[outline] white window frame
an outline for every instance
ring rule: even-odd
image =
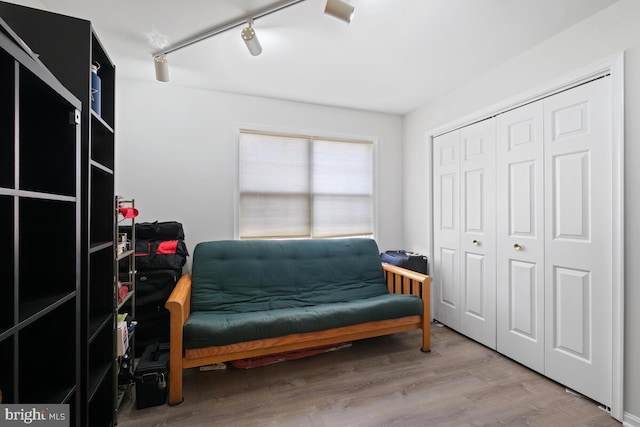
[[[240,214],[239,210],[240,202],[240,140],[241,132],[245,131],[270,134],[280,134],[288,136],[300,136],[322,140],[365,141],[372,144],[373,158],[372,172],[373,188],[372,200],[373,218],[373,234],[371,238],[376,239],[379,233],[378,196],[378,138],[374,136],[362,135],[339,133],[327,131],[315,131],[302,129],[298,129],[243,123],[236,123],[234,131],[235,153],[234,198],[233,202],[234,240],[240,240]]]

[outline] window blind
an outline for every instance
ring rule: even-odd
[[[325,139],[302,136],[271,134],[241,131],[239,145],[239,214],[240,238],[294,238],[358,236],[369,236],[373,234],[373,143],[367,142]]]

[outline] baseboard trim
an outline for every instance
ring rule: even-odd
[[[628,412],[624,412],[623,425],[625,427],[640,427],[640,417],[639,417]]]

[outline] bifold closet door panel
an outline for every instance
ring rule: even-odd
[[[539,372],[544,373],[544,184],[543,156],[544,152],[543,125],[543,102],[539,101],[502,114],[497,117],[497,284],[497,348],[499,352]]]
[[[545,375],[607,406],[611,406],[612,311],[612,195],[613,191],[611,78],[605,77],[544,99],[545,121],[545,257]]]
[[[496,336],[495,193],[495,119],[489,119],[440,136],[434,139],[434,250],[435,319],[483,344],[495,349]]]
[[[461,306],[460,331],[464,334],[491,348],[496,349],[496,264],[495,165],[495,119],[489,119],[470,125],[460,130],[460,188],[460,302]]]
[[[435,309],[434,318],[455,330],[459,330],[460,322],[460,300],[459,255],[460,225],[459,214],[459,170],[460,166],[459,153],[459,131],[454,131],[435,138],[433,143],[434,189],[434,243],[433,266]]]

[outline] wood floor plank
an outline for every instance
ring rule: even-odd
[[[355,342],[349,348],[308,358],[247,370],[230,368],[219,371],[200,372],[196,369],[186,371],[184,382],[184,403],[176,407],[162,406],[136,411],[134,401],[126,401],[120,411],[118,427],[141,426],[239,426],[243,427],[288,426],[320,427],[347,426],[361,427],[394,426],[599,426],[621,426],[590,400],[566,392],[564,387],[445,327],[432,327],[432,353],[420,353],[420,330]]]

